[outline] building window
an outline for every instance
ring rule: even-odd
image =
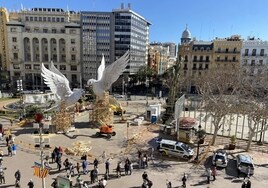
[[[48,54],[45,54],[44,57],[44,61],[48,62]]]
[[[252,52],[252,56],[256,56],[256,49],[253,49]]]
[[[71,60],[74,61],[76,60],[76,55],[72,54],[74,55],[71,55]]]
[[[61,18],[61,22],[64,22],[64,18]]]
[[[229,51],[229,49],[227,47],[225,51],[227,54]]]
[[[217,57],[217,61],[220,61],[220,56],[218,55]]]
[[[71,39],[71,44],[75,44],[75,39]]]
[[[259,60],[259,65],[262,66],[263,66],[263,60]]]
[[[25,64],[25,69],[31,69],[31,64]]]
[[[65,33],[65,29],[61,29],[61,33]]]
[[[201,46],[201,52],[205,51],[204,50],[203,46],[202,48]]]
[[[30,17],[30,21],[33,21],[33,17]]]
[[[43,33],[48,33],[48,29],[46,28],[44,28],[43,31]]]
[[[18,53],[13,53],[13,57],[16,61],[18,58]]]
[[[53,54],[52,59],[53,61],[57,61],[57,55],[55,54]]]
[[[60,65],[60,70],[66,70],[66,66],[64,65]]]
[[[244,64],[246,67],[248,60],[247,59],[244,59]]]
[[[221,48],[218,48],[218,52],[221,52]]]
[[[197,56],[194,56],[194,62],[198,61],[197,60]]]
[[[193,70],[196,70],[196,64],[193,64]]]
[[[71,68],[71,71],[77,71],[77,66],[72,65],[70,68]]]
[[[11,29],[10,27],[10,31],[13,32],[17,32],[17,28],[12,27]]]
[[[245,49],[245,56],[248,56],[249,50],[250,49]]]
[[[48,22],[51,22],[51,17],[48,17]]]
[[[237,50],[237,48],[234,48],[233,52],[235,53]]]
[[[25,30],[25,32],[30,32],[30,27],[26,27]]]
[[[42,22],[42,17],[39,17],[39,22]]]
[[[203,62],[203,56],[200,56],[200,62]]]
[[[209,62],[209,56],[206,56],[206,62]]]
[[[25,17],[26,21],[29,21],[29,17],[27,16]]]
[[[16,37],[12,37],[12,42],[17,42],[17,38]]]
[[[13,69],[20,69],[20,66],[15,64],[13,65]]]
[[[62,58],[62,62],[66,62],[66,55],[62,55],[61,58]]]
[[[236,60],[236,56],[233,56],[233,62],[237,61]]]
[[[40,65],[36,64],[34,64],[34,70],[40,70]]]
[[[199,66],[199,70],[202,70],[202,64],[200,62]]]
[[[52,29],[52,33],[57,33],[57,30],[56,29]]]
[[[46,22],[47,20],[47,18],[45,17],[43,17],[43,22]]]
[[[225,56],[225,61],[228,61],[228,56]]]
[[[208,69],[209,67],[209,65],[207,63],[205,66],[205,69]]]
[[[52,17],[52,22],[55,22],[55,17]]]
[[[261,49],[260,54],[260,56],[264,56],[264,49]]]
[[[39,28],[34,28],[34,32],[38,33],[39,32]]]
[[[56,18],[57,22],[60,22],[60,18]]]
[[[252,60],[251,62],[251,66],[255,66],[255,60]]]

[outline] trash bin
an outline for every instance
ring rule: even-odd
[[[157,121],[157,117],[155,116],[151,116],[151,123],[156,123]]]

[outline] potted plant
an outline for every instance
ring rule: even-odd
[[[233,135],[230,137],[229,150],[234,150],[236,146],[236,137],[237,136]]]

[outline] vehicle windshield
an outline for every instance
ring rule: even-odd
[[[181,147],[186,151],[190,152],[191,150],[191,148],[187,145],[182,143]]]
[[[226,161],[225,160],[224,156],[220,155],[216,155],[215,158],[216,162],[218,160]]]
[[[241,162],[240,165],[244,167],[248,167],[248,166],[252,168],[253,168],[253,164],[249,163],[245,163]]]

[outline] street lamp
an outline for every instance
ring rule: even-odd
[[[24,104],[22,92],[23,92],[23,88],[22,79],[18,79],[20,80],[17,80],[17,91],[18,91],[20,96],[20,100],[22,111],[21,116],[24,116],[25,115],[24,108]]]
[[[41,169],[43,173],[45,167],[44,166],[44,157],[43,142],[44,144],[43,139],[43,134],[42,136],[43,132],[44,124],[41,122],[43,118],[43,115],[39,113],[38,112],[35,116],[35,121],[38,123],[34,123],[34,127],[39,128],[39,139],[40,149],[41,165]],[[47,187],[45,185],[45,177],[42,176],[42,188],[43,188]]]
[[[200,145],[201,135],[202,137],[201,132],[201,128],[202,128],[200,124],[198,127],[197,135],[198,137],[197,153],[195,160],[198,161],[199,157],[199,151]]]
[[[146,106],[148,106],[148,93],[149,81],[146,76]]]

